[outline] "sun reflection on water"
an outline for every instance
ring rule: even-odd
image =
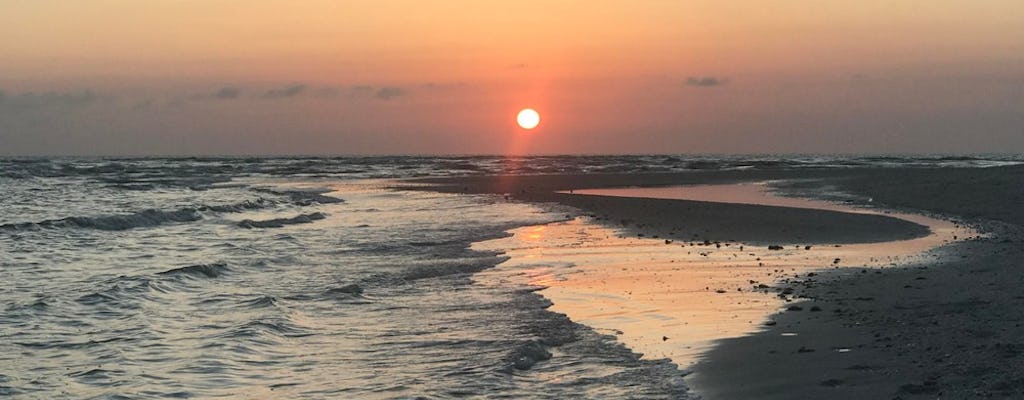
[[[474,244],[474,249],[502,251],[511,258],[494,269],[477,274],[477,279],[486,285],[515,280],[544,288],[540,293],[553,302],[552,310],[566,314],[573,320],[600,330],[614,333],[633,350],[644,354],[646,358],[669,358],[685,369],[717,339],[741,336],[760,329],[768,318],[785,307],[799,293],[781,294],[771,288],[784,279],[811,282],[816,279],[812,272],[855,266],[854,272],[867,268],[884,268],[921,260],[925,251],[951,241],[977,234],[949,222],[917,215],[887,214],[928,226],[933,233],[923,238],[892,242],[835,246],[821,245],[810,247],[787,245],[781,251],[740,243],[703,244],[628,237],[585,218],[512,230],[513,236]],[[843,206],[825,203],[818,206],[835,209]]]

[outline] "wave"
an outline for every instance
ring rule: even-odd
[[[83,174],[98,182],[105,183],[109,187],[128,190],[152,190],[158,188],[186,188],[197,191],[208,190],[220,183],[228,182],[232,179],[227,176],[217,176],[207,175],[197,176],[168,174],[162,171],[131,173],[109,175],[97,175],[89,173]],[[188,175],[193,172],[183,172]]]
[[[285,297],[286,300],[299,301],[333,301],[337,303],[354,305],[363,304],[369,304],[370,300],[363,296],[364,288],[357,284],[350,284],[342,286],[329,288],[317,294],[297,294]]]
[[[240,339],[264,336],[275,336],[289,338],[295,338],[309,336],[313,334],[302,327],[284,318],[268,318],[253,320],[240,324],[222,333],[218,336],[228,339]]]
[[[325,297],[352,296],[360,295],[365,291],[362,287],[356,284],[351,284],[343,286],[334,288],[327,289],[323,293],[324,298]]]
[[[153,209],[144,210],[136,213],[95,217],[72,217],[34,222],[7,224],[0,225],[0,229],[11,230],[22,230],[64,228],[80,228],[113,231],[126,230],[141,227],[151,227],[170,222],[193,222],[202,218],[196,208],[183,208],[178,210],[164,211]]]
[[[278,302],[276,298],[272,296],[260,296],[256,298],[243,301],[240,305],[243,308],[252,308],[254,309],[275,307]]]
[[[125,312],[142,308],[145,302],[159,301],[158,296],[162,293],[169,293],[175,290],[172,286],[168,286],[167,278],[173,277],[199,279],[210,279],[222,276],[231,270],[226,263],[213,263],[184,266],[156,273],[157,278],[152,275],[123,275],[103,281],[96,285],[90,286],[91,290],[76,298],[77,303],[85,306],[102,307],[109,312]],[[99,286],[98,291],[94,286]],[[157,277],[165,277],[163,280]]]
[[[255,191],[263,193],[267,193],[275,195],[287,197],[293,204],[301,206],[308,206],[316,204],[332,204],[345,202],[343,199],[325,195],[317,191],[293,190],[280,191],[264,188],[256,188]]]
[[[406,281],[411,281],[423,279],[443,277],[453,275],[458,275],[469,274],[479,272],[492,267],[497,264],[506,261],[508,257],[483,257],[478,260],[474,260],[471,262],[434,262],[428,265],[411,268],[399,274],[399,278]]]
[[[215,278],[219,277],[230,271],[230,268],[224,263],[213,263],[211,264],[201,264],[175,268],[165,271],[157,273],[157,275],[185,275],[198,277]]]
[[[42,299],[38,299],[32,302],[27,302],[23,303],[17,302],[10,304],[6,307],[5,306],[5,311],[12,312],[37,312],[45,311],[50,308],[50,303],[49,303]]]
[[[311,223],[316,220],[322,220],[326,218],[326,214],[319,212],[314,212],[316,213],[303,214],[290,218],[280,218],[265,220],[256,220],[246,219],[236,224],[240,227],[247,228],[279,228],[287,225]]]
[[[138,302],[148,299],[152,300],[152,294],[168,292],[167,288],[152,279],[142,276],[120,276],[103,282],[104,288],[95,292],[83,295],[76,299],[77,303],[89,306],[106,306],[124,310],[138,309],[142,306]]]
[[[200,212],[236,213],[248,210],[266,208],[272,206],[273,202],[263,199],[256,199],[234,204],[222,205],[203,205],[196,207],[187,207],[174,210],[169,210],[148,209],[134,213],[89,217],[71,217],[32,222],[5,224],[0,225],[0,230],[25,230],[71,228],[93,229],[108,231],[120,231],[143,227],[152,227],[168,223],[194,222],[203,218]]]
[[[269,200],[263,198],[259,198],[255,200],[247,200],[239,203],[224,205],[202,206],[197,209],[200,211],[208,211],[224,213],[237,213],[251,210],[262,209],[272,207],[275,203]]]
[[[408,178],[429,176],[512,175],[547,173],[599,173],[661,171],[728,170],[740,168],[767,169],[795,169],[839,166],[854,167],[983,167],[1024,163],[1024,158],[1018,155],[981,154],[967,155],[876,156],[868,155],[678,155],[535,156],[525,157],[480,156],[436,157],[404,156],[374,157],[342,157],[222,158],[162,158],[88,159],[0,158],[0,178],[21,179],[59,177],[80,177],[126,190],[150,190],[163,187],[208,190],[235,177],[259,175],[284,176],[367,178]],[[279,192],[287,196],[295,195],[296,201],[324,204],[332,200],[325,198],[313,199],[301,191]]]
[[[528,370],[533,367],[536,363],[551,359],[552,355],[542,344],[534,340],[530,340],[522,344],[511,353],[511,366],[516,369],[521,370]]]
[[[87,349],[101,345],[116,342],[133,342],[137,339],[122,337],[112,337],[104,339],[91,339],[83,341],[65,341],[55,340],[47,342],[15,342],[20,346],[33,349],[47,349],[76,350]]]
[[[483,171],[482,166],[478,164],[466,161],[440,161],[437,166],[442,169],[461,171]]]

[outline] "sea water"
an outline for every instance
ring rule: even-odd
[[[670,361],[642,359],[614,339],[548,310],[550,304],[529,285],[481,285],[473,275],[505,260],[500,253],[471,250],[471,243],[504,236],[509,229],[565,219],[565,213],[550,207],[511,202],[497,196],[456,195],[401,189],[394,179],[450,175],[623,172],[893,165],[999,165],[1020,160],[993,158],[897,158],[621,156],[541,157],[131,158],[0,158],[0,396],[19,398],[579,398],[686,398],[680,371]]]

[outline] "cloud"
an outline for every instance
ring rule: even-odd
[[[726,82],[726,80],[715,77],[689,77],[685,82],[685,86],[704,87],[714,87],[724,85]]]
[[[466,83],[461,81],[456,81],[454,82],[441,83],[429,82],[420,86],[423,88],[429,90],[449,90],[462,89],[470,86]]]
[[[354,85],[349,88],[349,96],[353,98],[364,98],[362,99],[371,98],[374,94],[374,87],[367,85]]]
[[[382,87],[376,91],[374,96],[379,99],[388,100],[405,95],[407,92],[406,90],[398,87]]]
[[[218,99],[234,99],[238,98],[241,94],[241,90],[236,87],[232,87],[224,87],[217,91],[214,96]]]
[[[349,96],[356,98],[360,98],[370,100],[374,100],[372,99],[387,101],[400,97],[407,96],[411,91],[407,88],[396,86],[385,86],[377,87],[369,85],[354,85],[349,87]]]
[[[339,89],[332,87],[323,87],[315,90],[315,96],[323,98],[332,98],[337,97],[340,93]]]
[[[198,101],[221,100],[232,100],[240,98],[242,94],[242,89],[234,86],[225,86],[210,92],[203,92],[185,96],[178,96],[180,101]]]
[[[307,88],[306,84],[294,84],[283,88],[269,90],[262,96],[265,98],[290,98],[298,96],[304,93]]]
[[[78,92],[45,92],[41,93],[29,92],[9,95],[0,90],[0,109],[9,110],[66,110],[79,107],[91,105],[99,101],[100,97],[91,90],[85,90]]]

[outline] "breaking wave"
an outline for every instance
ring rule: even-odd
[[[83,217],[79,216],[33,222],[16,223],[0,225],[0,229],[7,230],[25,230],[70,228],[93,229],[107,231],[121,231],[135,228],[152,227],[168,223],[194,222],[203,219],[201,212],[235,213],[271,207],[274,203],[263,198],[255,200],[248,200],[239,203],[223,205],[203,205],[196,207],[187,207],[174,210],[168,210],[148,209],[133,213],[90,217]]]
[[[283,191],[261,188],[253,190],[258,192],[267,193],[287,197],[296,205],[303,206],[307,206],[315,204],[332,204],[345,202],[342,199],[322,194],[324,192],[300,190],[289,190]]]
[[[289,218],[278,218],[266,220],[255,220],[247,219],[240,221],[237,225],[244,228],[279,228],[288,225],[312,223],[317,220],[322,220],[326,218],[326,214],[319,212],[314,212],[316,213],[304,214]]]
[[[212,264],[201,264],[175,268],[158,273],[158,275],[184,275],[211,278],[217,278],[230,271],[229,267],[224,263],[214,263]]]
[[[109,231],[117,231],[143,227],[150,227],[172,222],[189,222],[196,221],[202,218],[197,209],[193,208],[183,208],[178,210],[164,211],[153,209],[144,210],[136,213],[95,217],[73,217],[35,222],[7,224],[0,225],[0,229],[13,230],[48,229],[61,228],[76,228],[93,229]]]

